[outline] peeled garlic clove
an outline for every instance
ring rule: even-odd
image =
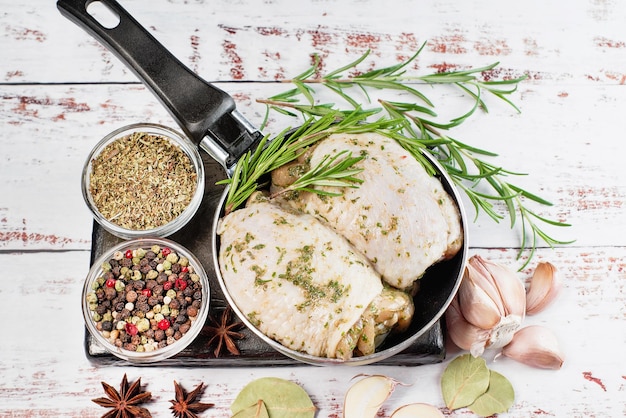
[[[424,403],[415,403],[402,406],[397,409],[391,414],[390,418],[444,418],[443,413],[439,409],[432,405]]]
[[[467,322],[461,313],[457,298],[455,297],[446,311],[445,315],[447,331],[450,338],[455,345],[464,350],[471,351],[475,357],[482,355],[486,343],[489,337],[489,331],[480,328]]]
[[[486,260],[478,256],[474,256],[475,260],[473,262],[476,266],[480,265],[481,269],[491,276],[497,289],[501,302],[504,307],[503,317],[512,314],[524,317],[526,310],[526,291],[522,281],[513,270],[501,264]]]
[[[480,328],[486,329],[490,329],[499,323],[503,314],[497,303],[493,300],[485,290],[477,284],[477,277],[480,273],[469,263],[465,269],[458,293],[460,310],[465,319],[470,323]]]
[[[562,284],[557,268],[549,262],[540,262],[537,266],[532,276],[526,297],[526,313],[530,315],[536,314],[546,308],[554,299],[560,291]]]
[[[564,361],[564,356],[560,350],[555,336],[549,329],[542,326],[535,325],[531,325],[520,330],[515,334],[511,342],[503,348],[502,353],[505,356],[533,367],[556,370],[561,368]]]
[[[355,383],[349,388],[344,399],[343,418],[374,418],[382,405],[389,397],[399,382],[389,377],[381,375],[369,375]]]

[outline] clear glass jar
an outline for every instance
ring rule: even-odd
[[[187,138],[176,131],[162,125],[143,123],[125,126],[112,132],[99,141],[90,153],[84,166],[82,174],[82,193],[85,201],[92,213],[95,220],[106,230],[112,234],[121,238],[128,239],[147,237],[166,237],[176,232],[189,222],[198,210],[203,199],[205,182],[204,167],[198,148]],[[134,133],[144,133],[169,139],[170,141],[187,155],[196,173],[196,189],[188,205],[178,216],[167,223],[150,229],[129,229],[121,226],[107,218],[99,211],[90,190],[91,177],[93,170],[93,162],[109,144]]]
[[[171,357],[180,352],[193,342],[203,328],[209,312],[210,294],[209,279],[199,260],[188,250],[181,245],[171,240],[160,238],[153,238],[149,239],[137,239],[123,242],[111,248],[104,253],[95,261],[88,274],[84,283],[82,294],[82,311],[87,330],[98,345],[108,352],[119,358],[136,364],[157,362]],[[94,293],[94,282],[104,276],[105,270],[103,264],[113,258],[118,251],[125,256],[127,250],[133,251],[141,248],[145,250],[151,249],[155,244],[161,248],[167,247],[180,256],[189,259],[189,265],[198,276],[201,287],[201,303],[196,316],[186,333],[179,339],[161,348],[156,348],[152,351],[131,351],[115,345],[102,331],[98,329],[94,317],[94,312],[90,306],[90,299],[93,303]]]

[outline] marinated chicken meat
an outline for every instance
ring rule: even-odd
[[[385,286],[369,261],[351,246],[347,240],[312,216],[296,212],[262,198],[251,199],[246,207],[232,212],[220,220],[217,232],[220,236],[219,263],[222,276],[228,292],[239,309],[261,332],[290,349],[322,357],[348,359],[355,353],[361,355],[373,353],[377,342],[394,328],[407,326],[413,313],[412,299],[405,293]]]
[[[317,165],[326,155],[333,155],[346,150],[354,156],[365,156],[354,166],[364,170],[356,176],[364,181],[355,188],[340,188],[341,196],[328,196],[307,192],[291,193],[285,201],[294,208],[304,213],[310,214],[323,221],[351,243],[355,249],[367,257],[385,282],[396,288],[409,290],[433,263],[455,256],[462,246],[463,235],[458,207],[437,178],[429,175],[420,162],[394,140],[375,133],[353,135],[335,134],[320,142],[300,160],[272,173],[273,190],[278,190],[296,179],[300,173]]]
[[[290,349],[315,356],[344,359],[357,355],[370,355],[389,333],[401,331],[409,327],[414,311],[412,292],[416,290],[419,279],[431,265],[455,255],[462,247],[463,234],[458,207],[437,178],[429,175],[422,165],[394,140],[374,133],[353,135],[332,135],[309,149],[297,160],[272,172],[271,199],[259,192],[250,198],[246,207],[230,213],[220,220],[217,232],[220,236],[219,264],[224,284],[237,307],[264,334]],[[361,172],[355,175],[363,181],[357,187],[333,188],[340,196],[322,195],[310,192],[277,193],[328,156],[333,156],[345,151],[364,158],[355,165]]]

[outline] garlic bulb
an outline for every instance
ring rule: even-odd
[[[450,337],[455,344],[461,348],[470,351],[473,356],[481,356],[486,348],[501,348],[511,341],[515,332],[519,329],[526,312],[526,293],[523,282],[519,279],[513,271],[502,265],[484,259],[476,254],[469,259],[457,294],[450,307],[446,312],[446,320]]]
[[[502,354],[505,356],[525,364],[535,367],[547,369],[560,369],[564,361],[564,356],[560,350],[555,336],[549,329],[542,326],[532,325],[523,328],[516,333],[512,341],[502,349]]]
[[[530,282],[526,297],[526,313],[530,316],[541,311],[552,302],[562,287],[560,276],[556,267],[548,262],[542,262],[537,265]]]

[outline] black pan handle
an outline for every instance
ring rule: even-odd
[[[222,117],[226,116],[225,120],[231,120],[231,113],[235,108],[235,103],[231,96],[202,79],[177,59],[128,13],[114,0],[98,0],[119,17],[119,24],[113,28],[104,28],[87,10],[87,6],[95,0],[57,0],[57,6],[62,14],[92,35],[119,57],[158,98],[189,137],[198,145],[207,132],[224,124]],[[234,137],[231,141],[236,141],[240,138]]]

